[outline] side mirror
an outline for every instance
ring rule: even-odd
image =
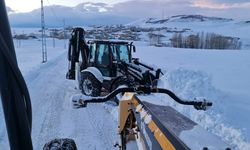
[[[132,49],[134,53],[136,52],[136,48],[133,44],[132,46]]]
[[[130,51],[133,51],[135,54],[136,50],[135,44],[134,46],[132,41],[129,45],[130,45]]]

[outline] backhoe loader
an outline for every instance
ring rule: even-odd
[[[109,93],[119,87],[132,87],[138,85],[157,86],[157,81],[162,73],[160,69],[155,69],[141,62],[140,62],[138,58],[133,58],[131,53],[136,51],[136,49],[132,42],[116,41],[111,41],[95,40],[86,42],[85,37],[84,39],[85,32],[83,28],[73,28],[72,35],[69,44],[68,57],[69,65],[69,69],[67,73],[66,78],[72,80],[76,80],[78,85],[79,89],[81,89],[82,93],[88,96],[93,96],[95,97],[100,96],[102,91]],[[118,104],[117,98],[114,98],[115,102]]]

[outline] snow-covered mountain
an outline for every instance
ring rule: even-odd
[[[155,10],[151,1],[145,6],[141,6],[145,3],[138,3],[137,5],[136,1],[126,1],[128,2],[112,4],[102,3],[87,2],[81,3],[73,7],[64,6],[60,5],[55,5],[45,6],[45,15],[46,25],[49,27],[61,27],[63,23],[61,22],[64,18],[66,21],[66,25],[78,26],[91,25],[101,25],[122,24],[126,24],[133,21],[137,20],[146,16],[149,17],[157,17],[159,12]],[[227,22],[234,21],[231,19],[221,18],[216,16],[214,17],[208,17],[200,15],[178,15],[167,18],[161,19],[152,18],[143,20],[144,23],[151,24],[163,24],[173,22]],[[36,9],[30,12],[24,13],[19,13],[14,11],[10,8],[7,8],[10,19],[10,22],[13,27],[40,27],[40,9]],[[148,13],[148,9],[153,9],[152,13]],[[143,11],[144,15],[141,15]],[[136,3],[136,8],[134,3]]]
[[[89,2],[85,3],[81,3],[74,7],[70,7],[58,5],[45,6],[44,10],[45,12],[45,17],[46,25],[49,27],[61,27],[63,23],[63,19],[65,19],[66,23],[66,25],[78,26],[93,25],[99,25],[122,24],[130,22],[134,19],[128,17],[120,16],[119,14],[111,13],[112,7],[104,3],[94,3]],[[40,25],[40,9],[36,9],[32,11],[27,13],[13,13],[9,14],[10,22],[13,27],[39,27]]]
[[[160,20],[156,18],[151,18],[146,21],[146,23],[156,24],[158,23],[163,24],[161,23],[174,22],[203,22],[207,21],[218,22],[224,22],[233,21],[233,19],[222,18],[218,17],[210,17],[199,15],[175,15],[177,16],[173,16],[166,19],[160,19]]]
[[[146,25],[146,24],[150,26],[157,25],[162,25],[170,23],[203,23],[207,22],[212,23],[220,23],[231,22],[235,20],[229,18],[213,17],[214,16],[210,17],[201,15],[175,15],[177,16],[172,16],[167,18],[161,19],[157,18],[153,18],[141,19],[133,22],[127,25],[133,25],[137,26]]]
[[[101,12],[99,13],[105,12],[109,12],[112,8],[112,6],[107,5],[109,4],[103,3],[98,3],[86,2],[84,3],[78,4],[78,5],[74,7],[76,9],[82,12],[88,13],[92,12],[93,13]]]
[[[8,14],[15,13],[15,11],[9,7],[6,7],[7,12]]]

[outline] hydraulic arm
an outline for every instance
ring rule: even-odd
[[[84,35],[85,33],[84,29],[80,28],[74,28],[71,38],[69,42],[68,54],[69,68],[69,69],[66,76],[67,79],[75,80],[75,68],[76,70],[75,64],[78,63],[79,63],[79,58],[81,54],[82,61],[81,66],[81,70],[86,68],[87,66],[88,61],[87,60],[89,53],[89,48],[85,41]]]

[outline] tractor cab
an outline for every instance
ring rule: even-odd
[[[88,42],[90,50],[90,51],[88,59],[89,66],[98,68],[101,72],[103,76],[110,77],[116,77],[117,75],[117,65],[120,61],[121,62],[131,63],[132,59],[132,50],[135,51],[135,46],[131,43],[125,42],[105,41],[90,41]]]

